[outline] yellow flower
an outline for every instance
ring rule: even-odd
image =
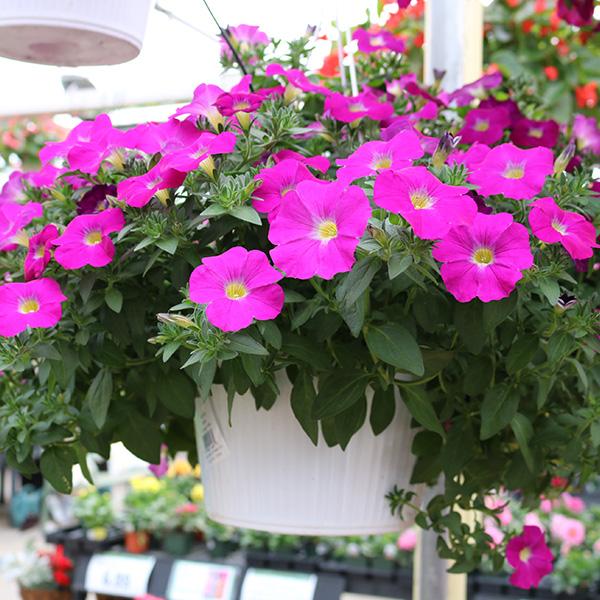
[[[162,489],[163,485],[161,481],[156,478],[152,476],[138,476],[130,479],[130,484],[133,490],[137,492],[141,492],[158,493]]]
[[[93,493],[97,490],[94,486],[90,486],[88,487],[80,490],[77,495],[82,498],[84,498]]]
[[[171,464],[168,469],[167,476],[171,478],[178,476],[184,476],[191,475],[193,471],[192,467],[189,462],[185,459],[175,459]]]
[[[198,503],[202,502],[204,499],[204,488],[202,484],[195,484],[190,493],[190,496],[193,502]]]
[[[197,464],[194,469],[194,475],[196,478],[200,478],[201,476],[201,469],[200,464]]]

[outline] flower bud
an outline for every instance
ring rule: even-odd
[[[162,323],[176,325],[180,327],[187,328],[193,327],[195,324],[191,319],[183,315],[166,313],[157,313],[157,320]]]
[[[456,147],[460,141],[460,136],[454,136],[446,131],[440,139],[432,158],[432,163],[435,169],[441,169],[450,154]]]
[[[567,167],[573,158],[575,154],[576,148],[575,143],[571,140],[569,143],[561,153],[556,159],[554,165],[554,170],[553,174],[556,175],[564,172]]]

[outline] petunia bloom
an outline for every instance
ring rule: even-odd
[[[327,95],[331,93],[331,90],[321,85],[313,83],[302,70],[293,68],[287,69],[280,64],[272,63],[266,67],[265,74],[269,77],[279,76],[283,77],[287,80],[289,85],[303,92],[316,93]]]
[[[374,192],[374,200],[377,205],[388,210],[398,213],[409,222],[417,236],[423,239],[441,239],[447,234],[451,226],[459,224],[468,224],[474,219],[477,212],[477,205],[469,195],[466,187],[445,185],[424,167],[418,166],[405,169],[397,172],[387,171],[379,175],[375,183]]]
[[[369,91],[351,97],[338,93],[333,93],[328,96],[325,101],[325,112],[329,114],[334,118],[345,123],[352,123],[366,117],[375,120],[383,120],[391,117],[394,111],[392,104],[388,102],[381,102],[374,93]]]
[[[178,188],[183,182],[186,175],[174,169],[164,167],[161,161],[145,174],[139,176],[131,177],[118,183],[117,188],[117,194],[118,198],[125,201],[129,206],[136,207],[142,207],[149,203],[153,196],[157,196],[162,201],[166,200],[163,196],[168,192],[162,191],[171,188]]]
[[[581,114],[576,114],[573,123],[573,135],[576,139],[578,148],[584,152],[588,152],[595,155],[600,155],[600,128],[595,117],[587,117]]]
[[[479,79],[471,83],[465,85],[451,93],[448,98],[449,102],[456,104],[458,106],[465,106],[471,103],[474,98],[484,98],[487,94],[488,90],[498,87],[502,82],[502,74],[498,72],[491,74],[485,75]]]
[[[258,110],[265,98],[255,93],[238,93],[225,93],[220,95],[215,102],[215,106],[223,117],[230,117],[235,116],[243,129],[246,130],[250,127],[250,114]]]
[[[299,153],[289,149],[284,149],[271,156],[276,164],[286,159],[294,159],[322,173],[326,173],[330,166],[330,161],[326,156],[322,155],[311,156],[307,157]]]
[[[256,51],[258,48],[266,46],[270,43],[269,37],[256,26],[241,24],[237,26],[231,26],[227,28],[227,33],[234,47],[243,54]],[[231,50],[225,40],[220,39],[221,50],[221,54],[231,59],[233,58]]]
[[[280,207],[283,200],[291,191],[295,190],[298,184],[302,181],[306,180],[319,181],[312,174],[305,165],[296,160],[290,159],[285,159],[274,166],[262,169],[255,177],[255,180],[261,181],[261,185],[254,191],[253,207],[258,211],[264,213],[269,213],[270,218],[275,217]]]
[[[593,22],[594,8],[594,0],[558,0],[556,9],[557,11],[557,16],[570,24],[578,27],[582,27],[588,25]]]
[[[372,53],[387,50],[397,53],[401,53],[405,51],[406,45],[404,40],[400,37],[394,35],[390,32],[384,29],[374,32],[362,28],[358,28],[353,32],[352,39],[357,40],[359,51],[366,53]]]
[[[511,584],[522,589],[528,589],[538,586],[542,578],[553,571],[553,555],[546,544],[543,531],[536,526],[524,526],[523,533],[510,539],[507,545],[506,552],[507,561],[515,570],[510,579]]]
[[[194,269],[190,278],[190,299],[199,304],[207,304],[206,317],[211,324],[224,331],[237,331],[247,327],[255,320],[272,320],[282,311],[284,299],[283,289],[276,283],[284,276],[271,266],[266,255],[258,250],[249,251],[237,245],[221,255],[204,258],[201,265]]]
[[[566,554],[571,548],[579,546],[585,542],[586,532],[584,523],[577,519],[565,516],[561,514],[554,514],[551,519],[550,528],[551,534],[553,538],[561,542],[561,553]]]
[[[224,124],[223,117],[214,104],[219,96],[225,92],[219,86],[202,83],[194,90],[192,102],[177,109],[173,116],[188,115],[195,119],[202,117],[207,119],[214,129],[218,131],[220,126]]]
[[[420,158],[424,154],[418,135],[412,130],[404,130],[396,135],[389,141],[372,141],[362,144],[356,151],[346,158],[337,160],[337,164],[342,167],[337,173],[337,179],[344,183],[350,183],[359,178],[377,174],[382,171],[390,169],[395,170],[410,166],[413,160]]]
[[[302,181],[283,203],[269,230],[269,240],[276,246],[270,253],[275,265],[285,272],[287,276],[300,279],[308,279],[315,275],[328,279],[332,278],[335,274],[350,271],[355,261],[354,253],[371,215],[371,207],[363,190],[355,186],[346,187],[339,182],[325,183],[310,181]]]
[[[20,333],[28,327],[37,328],[48,328],[54,326],[60,319],[62,315],[62,308],[61,303],[68,299],[62,294],[59,284],[54,280],[47,278],[43,278],[24,283],[6,283],[0,287],[0,336],[11,337]]]
[[[533,202],[530,206],[529,221],[534,235],[543,242],[550,243],[561,243],[573,259],[583,259],[590,258],[593,254],[593,249],[599,247],[596,243],[596,233],[594,225],[581,215],[577,213],[561,209],[551,197],[544,197]]]
[[[397,539],[397,546],[399,550],[406,551],[413,551],[417,544],[417,531],[415,527],[410,527],[403,532]]]
[[[559,126],[557,122],[553,120],[539,121],[523,118],[521,118],[512,125],[511,136],[511,141],[519,147],[528,148],[543,146],[549,148],[554,148],[557,143],[559,134]]]
[[[52,243],[58,236],[58,231],[55,225],[49,223],[40,232],[29,239],[28,252],[24,262],[24,275],[26,281],[40,277],[44,271],[51,258],[51,247]]]
[[[547,176],[553,172],[554,157],[552,151],[547,148],[520,149],[508,142],[492,148],[475,170],[469,174],[468,181],[479,186],[478,192],[484,196],[499,194],[516,200],[532,198],[542,190]]]
[[[123,212],[118,208],[111,208],[96,214],[81,215],[74,218],[67,226],[63,234],[52,242],[57,247],[55,251],[55,259],[60,265],[69,270],[81,268],[86,265],[90,265],[94,267],[103,267],[112,261],[115,251],[114,245],[108,234],[119,231],[124,227],[125,223]]]
[[[443,263],[441,267],[441,276],[449,292],[460,302],[468,302],[476,297],[485,302],[499,300],[509,296],[522,276],[522,271],[530,268],[533,264],[533,258],[529,244],[529,235],[527,229],[519,223],[514,223],[512,215],[505,213],[487,215],[478,212],[471,225],[459,225],[451,228],[445,237],[434,246],[432,253],[434,258]]]
[[[0,205],[0,251],[8,251],[12,250],[16,247],[21,230],[28,225],[33,219],[41,217],[43,213],[43,208],[41,204],[33,202],[28,202],[25,204],[21,204],[14,202],[6,202]]]
[[[99,212],[109,207],[107,197],[110,196],[117,197],[117,186],[111,185],[98,184],[89,189],[81,198],[77,204],[77,214],[89,214]]]
[[[507,111],[502,108],[479,108],[472,110],[466,115],[464,125],[457,135],[461,136],[461,142],[469,144],[477,142],[490,145],[495,143],[503,137],[505,128],[511,123]]]

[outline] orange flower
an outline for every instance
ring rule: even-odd
[[[339,60],[337,52],[333,52],[325,58],[322,66],[318,72],[321,76],[326,77],[335,77],[339,76],[340,72],[339,67]]]
[[[598,84],[595,82],[591,82],[575,88],[575,93],[577,105],[581,108],[594,108],[598,103]]]

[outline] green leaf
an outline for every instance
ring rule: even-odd
[[[516,306],[518,298],[518,293],[512,293],[509,297],[499,301],[494,301],[485,303],[483,309],[483,318],[484,326],[488,332],[492,331],[510,315],[514,310]]]
[[[218,204],[214,204],[209,206],[204,210],[200,213],[199,217],[209,217],[218,216],[222,215],[227,214],[228,210]]]
[[[169,254],[173,255],[176,252],[179,242],[177,238],[172,237],[165,239],[160,239],[155,241],[155,245],[163,250]]]
[[[528,468],[533,474],[534,470],[534,462],[528,442],[533,435],[533,428],[531,423],[527,417],[520,413],[516,413],[511,421],[511,426],[516,438]]]
[[[508,425],[512,420],[517,411],[519,402],[518,394],[512,389],[502,385],[490,389],[486,394],[481,407],[481,425],[480,438],[483,440],[488,439]]]
[[[308,372],[302,370],[298,374],[294,382],[291,395],[291,408],[296,418],[307,435],[315,446],[318,444],[318,422],[312,415],[313,408],[316,398],[316,394],[313,383],[312,378]]]
[[[539,378],[537,382],[537,397],[536,402],[538,410],[542,408],[546,401],[547,401],[548,395],[553,386],[555,380],[554,376],[549,378]]]
[[[438,417],[425,391],[422,387],[406,386],[401,386],[401,396],[413,418],[421,425],[429,430],[439,434],[443,438],[445,438],[445,433]]]
[[[339,444],[342,450],[345,450],[352,437],[363,425],[365,421],[367,413],[367,402],[364,394],[353,405],[334,417],[337,444]]]
[[[368,294],[364,293],[356,302],[350,305],[342,304],[338,306],[338,312],[354,337],[358,337],[361,333],[365,318],[365,306],[366,308]]]
[[[60,354],[52,344],[38,344],[40,345],[35,346],[33,350],[34,356],[39,357],[45,358],[53,360],[61,360],[62,358]]]
[[[549,340],[546,350],[549,362],[556,362],[563,358],[567,355],[571,353],[575,345],[575,341],[569,334],[563,333],[555,333]]]
[[[516,339],[509,351],[506,358],[506,369],[509,374],[514,374],[526,367],[531,362],[539,347],[539,338],[535,335],[528,335],[526,334]]]
[[[101,369],[96,375],[92,381],[86,395],[85,402],[89,408],[93,421],[97,428],[100,429],[104,426],[113,392],[113,384],[111,372],[107,369]]]
[[[74,447],[76,454],[78,463],[81,469],[82,473],[90,485],[94,485],[93,478],[89,470],[87,462],[87,449],[80,443],[76,443]]]
[[[249,335],[247,334],[236,333],[229,336],[229,342],[227,346],[228,349],[241,353],[263,356],[267,356],[269,354],[266,348]]]
[[[241,206],[233,209],[230,212],[231,215],[239,219],[253,224],[260,225],[262,224],[261,219],[258,213],[255,209],[250,206]]]
[[[356,262],[352,269],[345,277],[343,281],[338,287],[336,291],[336,299],[342,304],[351,305],[358,300],[358,299],[369,286],[373,278],[382,265],[379,259],[371,257],[366,257]]]
[[[374,391],[372,402],[370,416],[370,424],[375,437],[383,431],[391,424],[395,415],[396,405],[394,390],[393,385],[384,390],[379,388]]]
[[[261,321],[258,326],[261,333],[265,341],[276,349],[281,349],[282,343],[282,337],[281,332],[276,324],[272,321]]]
[[[465,304],[461,303],[456,304],[454,316],[454,322],[460,337],[468,350],[473,354],[479,354],[483,348],[486,342],[486,336],[483,321],[483,304],[476,300]]]
[[[82,276],[79,281],[78,290],[84,304],[86,304],[91,294],[94,285],[98,277],[96,273],[94,272]]]
[[[329,417],[334,417],[342,412],[357,402],[364,393],[368,382],[368,376],[362,373],[358,373],[355,371],[346,371],[340,370],[327,374],[319,380],[319,390],[313,408],[313,417],[316,419],[325,419]]]
[[[253,386],[259,386],[263,384],[265,379],[265,375],[262,369],[264,359],[259,356],[250,354],[242,354],[240,357],[243,368],[245,372],[251,381]]]
[[[370,351],[378,358],[399,369],[408,371],[418,376],[422,376],[424,372],[423,358],[418,344],[406,328],[398,323],[391,323],[379,326],[369,326],[365,335],[365,339]]]
[[[464,392],[470,396],[475,396],[484,392],[489,386],[492,380],[493,374],[493,364],[491,359],[486,356],[474,356],[469,362],[464,376],[463,385]]]
[[[309,339],[289,332],[284,332],[283,336],[282,351],[283,352],[312,366],[316,369],[322,371],[329,370],[332,366],[332,360],[327,352],[320,346]]]
[[[117,435],[128,449],[134,454],[143,460],[151,464],[158,464],[160,460],[160,451],[162,436],[159,425],[152,420],[135,411],[129,410],[126,418],[122,420],[117,430]]]
[[[156,392],[160,401],[169,411],[178,416],[188,419],[192,419],[194,415],[194,402],[196,391],[191,379],[183,372],[179,370],[175,370],[159,375],[155,385]]]
[[[70,494],[72,490],[72,468],[77,459],[75,454],[72,448],[64,446],[52,446],[44,450],[41,457],[40,466],[43,477],[53,486],[56,491],[63,494]]]
[[[388,262],[388,276],[391,281],[393,279],[402,273],[412,265],[413,260],[411,255],[402,255],[395,253],[390,258]]]
[[[600,421],[594,421],[591,425],[590,430],[591,438],[593,446],[597,449],[600,445]]]
[[[545,278],[537,282],[538,287],[542,293],[547,299],[551,306],[555,306],[557,304],[560,294],[560,287],[557,281],[549,278]]]
[[[122,309],[123,299],[122,293],[118,290],[112,287],[106,289],[105,294],[105,301],[108,307],[116,313],[120,313],[121,309]]]

